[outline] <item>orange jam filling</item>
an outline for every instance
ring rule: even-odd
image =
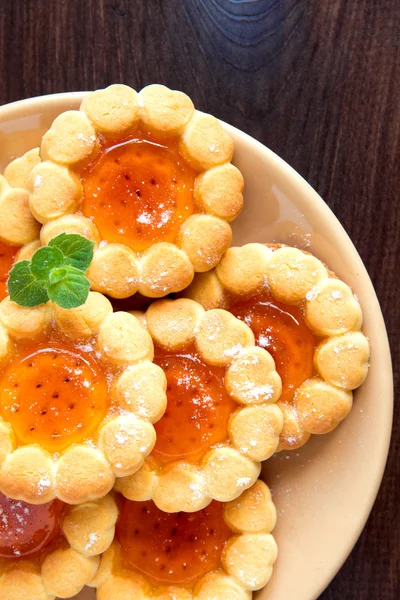
[[[229,309],[235,316],[246,323],[252,330],[255,336],[257,345],[269,351],[275,360],[276,368],[282,380],[282,390],[281,401],[291,401],[297,388],[314,373],[313,362],[314,351],[319,339],[315,337],[304,322],[301,309],[297,306],[290,306],[277,301],[271,295],[265,294],[236,302]]]
[[[107,380],[103,369],[91,353],[63,340],[59,339],[28,346],[18,352],[5,370],[0,381],[0,414],[3,419],[11,424],[18,440],[21,445],[37,443],[50,451],[61,451],[71,444],[80,442],[93,433],[107,412],[109,402]]]
[[[15,256],[19,249],[19,248],[8,244],[5,242],[0,240],[0,301],[4,299],[8,295],[7,284],[8,277],[14,261]]]
[[[231,533],[223,518],[223,504],[214,501],[203,510],[193,513],[165,513],[158,509],[152,501],[142,502],[133,502],[123,499],[117,529],[117,536],[122,548],[123,561],[126,568],[138,571],[154,584],[186,585],[193,584],[204,575],[220,566],[222,550]]]
[[[154,362],[160,366],[166,374],[167,382],[167,408],[162,419],[155,424],[157,440],[153,453],[160,461],[167,462],[180,459],[197,460],[201,458],[211,445],[225,441],[228,437],[228,419],[237,406],[226,392],[223,381],[224,375],[224,369],[211,366],[204,363],[195,352],[190,351],[179,354],[168,353],[164,354],[158,350]]]
[[[0,559],[6,559],[25,558],[39,555],[57,537],[61,534],[60,522],[64,508],[63,502],[57,500],[41,505],[32,505],[22,501],[10,499],[0,492]]]
[[[195,174],[180,155],[176,141],[159,142],[138,132],[134,138],[105,147],[98,157],[82,174],[84,191],[83,210],[84,215],[94,220],[104,240],[125,244],[135,251],[142,251],[156,242],[174,242],[181,225],[194,211],[193,193]]]

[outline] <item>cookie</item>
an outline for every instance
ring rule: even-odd
[[[199,275],[182,295],[198,302],[209,312],[223,307],[249,326],[254,333],[257,346],[268,350],[275,360],[277,371],[282,379],[282,394],[277,404],[283,412],[284,420],[278,450],[299,448],[314,434],[324,434],[333,430],[351,411],[353,400],[353,391],[363,383],[368,373],[369,359],[369,343],[362,331],[362,311],[358,300],[348,285],[339,279],[318,259],[309,253],[287,246],[252,243],[244,246],[229,248],[215,269]],[[236,391],[235,399],[239,401],[245,390]],[[231,386],[228,371],[227,386]]]
[[[98,574],[89,585],[97,588],[97,599],[110,600],[117,597],[142,598],[170,600],[213,600],[217,598],[226,598],[232,600],[250,600],[254,591],[263,588],[269,581],[277,555],[277,545],[271,533],[276,521],[276,513],[268,486],[259,480],[235,500],[228,503],[213,502],[207,507],[189,514],[182,512],[170,514],[160,511],[152,501],[134,502],[124,499],[120,506],[120,515],[113,544],[103,555]]]
[[[99,500],[87,502],[77,506],[69,506],[57,499],[42,505],[32,505],[20,500],[11,500],[0,493],[0,528],[1,532],[0,555],[0,597],[5,598],[23,598],[27,600],[53,600],[57,597],[65,598],[73,596],[92,580],[96,574],[100,563],[100,555],[110,547],[114,536],[115,526],[118,514],[116,504],[110,495]]]
[[[50,303],[33,308],[22,307],[5,298],[0,304],[0,359],[1,363],[0,434],[0,490],[9,497],[36,504],[46,503],[56,498],[73,505],[102,497],[112,488],[116,477],[125,477],[139,470],[155,445],[156,435],[153,423],[162,416],[166,405],[166,382],[163,370],[152,362],[154,352],[152,339],[133,315],[123,312],[113,313],[110,301],[97,292],[90,292],[86,304],[68,311]],[[134,399],[134,389],[139,381],[145,391]]]
[[[166,512],[193,512],[203,509],[213,500],[224,502],[232,500],[254,484],[260,472],[261,463],[276,451],[283,422],[282,413],[276,404],[281,392],[281,381],[271,356],[266,350],[255,347],[253,334],[248,326],[226,311],[218,309],[206,312],[198,303],[188,299],[158,300],[148,308],[141,319],[142,325],[149,333],[155,346],[155,362],[165,374],[167,385],[167,406],[164,414],[155,424],[157,440],[150,456],[136,473],[118,480],[115,488],[130,500],[153,500],[157,507]],[[123,378],[117,382],[117,393],[138,408],[152,390],[142,387],[136,376],[131,379]]]
[[[125,298],[137,293],[156,299],[181,290],[190,284],[196,272],[208,271],[217,265],[232,239],[230,222],[237,217],[243,206],[243,176],[231,163],[233,152],[233,141],[216,118],[196,111],[189,96],[161,85],[149,85],[138,93],[126,85],[112,85],[107,88],[87,94],[78,111],[68,111],[58,116],[43,137],[40,148],[40,158],[34,153],[24,160],[19,159],[20,173],[15,180],[22,184],[32,214],[43,226],[41,237],[43,244],[62,232],[82,234],[96,242],[95,256],[88,273],[92,289],[115,298]],[[1,234],[1,209],[0,205],[0,238]]]

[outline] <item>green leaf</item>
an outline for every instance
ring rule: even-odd
[[[89,280],[87,279],[82,271],[72,266],[66,266],[54,269],[50,272],[49,279],[46,286],[49,298],[61,307],[67,309],[75,308],[85,303],[89,294],[90,286]]]
[[[31,262],[31,270],[32,274],[36,279],[43,280],[47,280],[52,269],[59,267],[64,264],[64,257],[62,252],[58,248],[46,246],[38,249],[33,256]]]
[[[74,308],[84,304],[89,294],[90,284],[84,273],[88,268],[93,257],[94,242],[91,241],[80,235],[63,233],[50,241],[49,245],[38,249],[33,256],[31,261],[26,260],[16,263],[10,273],[8,288],[11,300],[22,306],[33,307],[51,300],[60,306],[67,309]]]
[[[31,263],[26,260],[15,263],[15,264],[10,272],[8,283],[8,290],[10,299],[21,306],[32,307],[45,303],[49,300],[44,281],[38,281],[32,273],[31,268]]]
[[[94,242],[78,234],[70,234],[62,233],[50,241],[48,245],[50,247],[59,249],[64,256],[64,265],[69,265],[82,271],[86,271],[90,264],[93,258],[93,254]]]

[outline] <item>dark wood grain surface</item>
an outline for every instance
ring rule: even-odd
[[[400,314],[400,0],[0,0],[0,104],[38,95],[64,91],[94,89],[119,81],[139,88],[155,81],[189,93],[197,107],[229,122],[263,142],[298,170],[327,202],[347,230],[366,265],[376,289],[389,332],[394,363],[396,390],[399,386]],[[321,598],[325,600],[389,600],[400,597],[399,574],[400,503],[395,460],[400,451],[400,423],[397,409],[391,451],[381,490],[366,528],[349,559]]]

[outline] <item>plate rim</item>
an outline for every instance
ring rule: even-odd
[[[378,298],[367,270],[357,250],[348,234],[339,220],[315,189],[288,163],[264,144],[243,131],[226,122],[221,120],[224,127],[233,134],[234,138],[254,147],[266,157],[283,175],[295,180],[296,185],[300,186],[306,205],[319,213],[322,219],[330,229],[335,228],[334,237],[349,250],[348,259],[353,267],[359,272],[369,288],[376,318],[376,329],[380,338],[382,346],[380,350],[381,359],[388,367],[387,371],[381,375],[384,382],[382,395],[386,397],[387,405],[385,429],[386,435],[379,449],[379,460],[376,458],[375,475],[368,496],[364,496],[360,516],[355,527],[344,543],[341,550],[330,563],[320,584],[315,587],[309,600],[316,600],[324,590],[328,587],[347,559],[357,542],[367,522],[377,497],[385,472],[390,446],[393,422],[394,392],[393,373],[389,341],[384,320]],[[7,120],[18,117],[18,112],[24,109],[25,105],[29,105],[31,113],[37,107],[37,112],[46,112],[51,106],[55,107],[59,102],[79,102],[89,91],[75,91],[42,95],[11,102],[0,106],[0,121]]]

